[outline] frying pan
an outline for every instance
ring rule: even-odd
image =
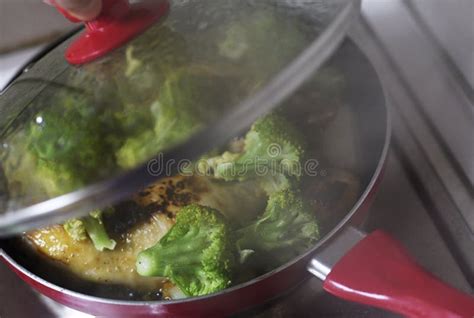
[[[355,122],[360,159],[359,174],[365,189],[353,207],[337,220],[336,225],[310,250],[282,266],[262,276],[212,295],[174,301],[125,301],[91,296],[61,287],[52,276],[38,275],[36,264],[31,262],[17,251],[14,238],[0,241],[0,258],[22,279],[41,293],[62,304],[93,315],[112,317],[199,317],[226,316],[261,304],[285,292],[313,274],[320,278],[326,291],[345,299],[379,307],[413,317],[474,317],[474,302],[472,298],[444,284],[415,264],[399,243],[382,231],[377,231],[367,236],[356,228],[364,220],[382,177],[390,140],[390,122],[383,90],[373,68],[355,44],[346,39],[338,53],[347,79],[350,104]]]

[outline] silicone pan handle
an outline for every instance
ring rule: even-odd
[[[169,11],[169,2],[165,0],[147,0],[132,4],[129,4],[128,0],[102,0],[102,11],[95,20],[84,22],[86,28],[85,32],[72,43],[66,51],[65,57],[68,62],[75,65],[87,63],[95,60],[120,47],[143,32],[162,18]],[[81,22],[70,14],[53,1],[52,2],[56,9],[72,22]]]
[[[474,298],[447,285],[426,271],[414,261],[400,243],[387,234],[381,231],[377,231],[364,238],[336,263],[324,281],[324,289],[330,293],[344,299],[386,309],[410,317],[444,318],[451,317],[474,317]]]

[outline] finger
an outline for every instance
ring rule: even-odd
[[[54,0],[57,4],[66,10],[72,15],[77,18],[81,20],[88,21],[93,19],[98,16],[101,10],[102,6],[102,0]]]

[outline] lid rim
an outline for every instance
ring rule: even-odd
[[[317,71],[334,52],[345,37],[352,20],[359,12],[361,0],[355,0],[349,2],[316,40],[312,43],[257,93],[247,98],[231,112],[226,115],[214,127],[209,127],[180,145],[172,148],[163,154],[163,164],[169,161],[179,162],[180,159],[192,160],[207,152],[217,145],[221,145],[247,129],[257,119],[272,109],[293,92],[308,78]],[[20,234],[25,231],[56,223],[85,214],[92,210],[118,202],[125,197],[132,195],[145,186],[165,176],[170,171],[163,171],[159,174],[150,173],[149,165],[153,157],[147,162],[136,168],[107,180],[96,183],[70,193],[57,197],[14,211],[9,211],[0,216],[0,238]],[[68,35],[74,34],[79,30],[75,30]],[[47,53],[43,52],[36,60]]]

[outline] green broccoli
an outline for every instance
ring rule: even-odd
[[[265,191],[267,195],[270,195],[277,192],[285,190],[299,187],[299,179],[294,177],[290,177],[284,174],[271,174],[267,176],[263,177],[259,179],[259,184],[261,188]]]
[[[85,240],[89,237],[98,251],[104,251],[105,249],[112,250],[116,247],[116,242],[109,237],[103,223],[102,218],[102,211],[95,211],[88,214],[90,215],[81,219],[72,219],[63,224],[63,226],[66,231],[74,240],[81,241]]]
[[[106,136],[119,129],[119,124],[113,120],[113,113],[111,109],[107,109],[108,105],[95,105],[91,99],[84,95],[72,94],[59,96],[55,103],[60,102],[59,108],[55,106],[38,113],[34,119],[27,128],[27,138],[28,150],[36,160],[37,171],[54,184],[47,192],[52,196],[75,190],[80,187],[107,175],[113,170],[115,160],[113,140]]]
[[[304,158],[306,145],[304,139],[294,127],[280,115],[275,114],[271,114],[257,121],[246,135],[243,152],[239,153],[226,152],[219,156],[199,161],[197,169],[202,173],[210,174],[216,178],[223,179],[228,181],[237,180],[241,181],[252,178],[260,178],[263,187],[269,194],[279,190],[288,188],[299,179],[302,174],[302,162]]]
[[[251,12],[239,10],[236,11],[240,16],[231,20],[232,22],[220,27],[222,34],[218,43],[219,54],[231,62],[237,63],[242,70],[246,73],[246,77],[258,85],[263,83],[280,71],[299,54],[312,39],[307,37],[305,30],[302,29],[303,24],[298,21],[280,13],[274,8],[266,7],[264,10],[252,8]]]
[[[212,78],[207,81],[206,87],[198,86],[206,80],[197,71],[188,76],[181,76],[181,71],[189,61],[185,40],[177,33],[164,26],[152,28],[138,40],[133,41],[125,48],[112,53],[117,56],[101,63],[96,63],[65,73],[61,79],[71,87],[80,87],[81,91],[71,89],[67,90],[47,89],[28,108],[37,111],[32,119],[27,121],[21,133],[23,137],[19,142],[25,144],[25,149],[31,157],[39,178],[44,180],[44,192],[50,197],[73,191],[142,162],[146,160],[167,145],[169,134],[175,130],[174,135],[169,137],[169,143],[174,143],[181,130],[169,127],[168,134],[160,134],[159,139],[154,132],[162,126],[162,120],[171,123],[173,114],[163,115],[164,110],[156,105],[156,99],[168,104],[167,109],[189,109],[188,105],[181,105],[182,99],[173,103],[167,101],[180,94],[181,86],[173,88],[172,96],[165,90],[162,94],[160,87],[172,86],[175,77],[189,79],[189,83],[183,83],[185,89],[194,80],[196,89],[188,93],[191,104],[194,99],[205,99],[197,95],[202,87],[202,96],[207,96]],[[190,113],[186,120],[176,119],[178,123],[183,122],[183,126],[188,125],[195,113]],[[121,156],[122,148],[132,149]],[[136,141],[144,139],[146,147]],[[188,90],[181,93],[186,96]],[[14,171],[7,171],[11,176]]]
[[[154,276],[167,277],[188,296],[197,296],[209,294],[223,289],[229,286],[231,282],[231,272],[234,261],[234,251],[228,226],[217,210],[195,204],[183,207],[177,216],[176,223],[162,239],[154,246],[140,253],[137,259],[137,272],[143,276]]]
[[[290,190],[286,190],[274,193],[269,198],[267,206],[263,215],[253,223],[237,231],[238,238],[237,243],[238,249],[246,254],[253,250],[257,256],[269,255],[277,260],[281,264],[299,255],[312,246],[320,238],[318,223],[313,211],[298,192]]]
[[[180,33],[174,31],[164,25],[158,25],[151,28],[128,44],[127,47],[115,53],[120,56],[112,59],[117,65],[113,65],[116,69],[108,74],[108,80],[113,79],[117,94],[119,94],[121,100],[132,105],[137,108],[147,107],[156,99],[160,92],[160,88],[169,75],[174,73],[179,69],[191,63],[191,56],[189,53],[188,44]],[[111,68],[110,65],[106,71]]]
[[[83,220],[74,218],[67,221],[63,224],[63,227],[68,234],[73,240],[78,241],[84,241],[88,238],[86,229]]]
[[[133,167],[168,147],[183,141],[193,133],[211,121],[216,119],[217,115],[224,110],[226,106],[233,105],[239,92],[231,75],[227,74],[222,74],[212,67],[207,65],[190,65],[190,66],[178,69],[169,75],[159,90],[159,95],[150,106],[151,116],[154,120],[154,129],[146,131],[128,139],[117,152],[117,160],[120,167],[127,168]]]

